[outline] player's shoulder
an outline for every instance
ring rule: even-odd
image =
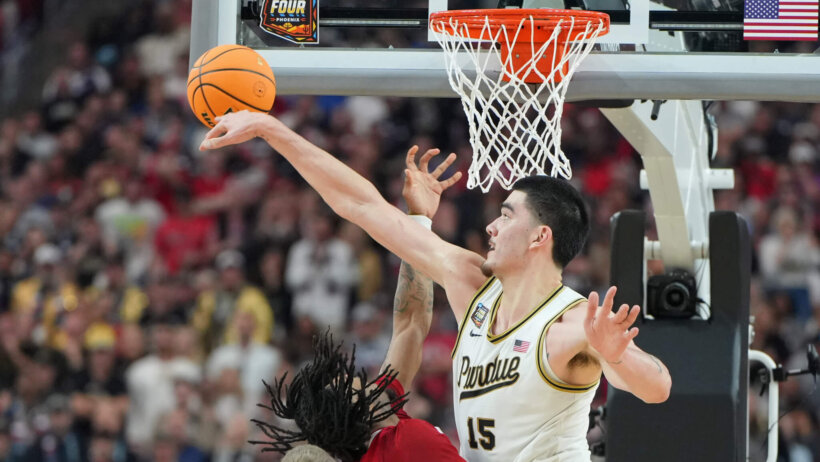
[[[574,290],[566,286],[562,289],[560,299],[556,301],[562,304],[560,320],[562,322],[583,322],[586,316],[587,298]]]

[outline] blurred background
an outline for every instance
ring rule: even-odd
[[[265,399],[263,383],[310,360],[312,335],[327,328],[357,347],[358,365],[376,371],[390,341],[391,304],[400,262],[351,224],[339,220],[284,161],[259,141],[207,154],[196,150],[206,130],[189,110],[186,98],[191,0],[88,1],[0,0],[0,461],[232,461],[277,460],[245,442],[260,436],[249,419],[268,418],[255,404]],[[719,125],[718,153],[713,166],[735,168],[736,189],[716,192],[717,209],[739,211],[749,222],[754,244],[752,304],[755,349],[763,350],[788,367],[805,367],[805,346],[820,340],[820,167],[820,105],[735,102],[712,105]],[[412,144],[459,154],[457,169],[465,171],[471,156],[465,119],[458,99],[331,97],[278,97],[273,113],[308,139],[337,156],[374,183],[399,208],[404,154]],[[639,157],[597,110],[567,104],[563,121],[563,145],[573,164],[575,185],[585,194],[594,219],[591,237],[582,255],[566,269],[564,282],[579,291],[605,290],[609,279],[609,218],[624,208],[652,209],[647,193],[638,188]],[[449,352],[455,341],[456,325],[442,292],[436,291],[434,324],[425,345],[424,362],[408,406],[412,416],[429,420],[455,439],[451,400]],[[485,225],[495,217],[506,193],[466,191],[463,180],[446,193],[432,227],[441,237],[480,253],[486,252]],[[820,401],[811,378],[781,384],[782,411],[780,460],[794,462],[820,460]],[[756,385],[750,397],[751,460],[764,460],[765,401]],[[398,31],[386,31],[373,38],[338,33],[331,38],[357,46],[368,40],[412,46]],[[602,386],[595,406],[604,402]]]

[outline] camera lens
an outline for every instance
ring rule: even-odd
[[[684,284],[677,282],[673,282],[662,289],[661,296],[661,300],[663,301],[664,309],[674,312],[680,312],[684,310],[688,304],[689,300],[689,292]]]

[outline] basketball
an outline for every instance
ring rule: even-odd
[[[247,47],[235,44],[218,46],[206,51],[195,63],[189,74],[187,85],[187,96],[192,111],[201,122],[210,127],[216,126],[215,118],[228,113],[246,110],[267,113],[272,108],[276,91],[276,86],[273,72],[264,58],[255,51]]]

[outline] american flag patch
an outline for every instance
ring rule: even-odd
[[[530,342],[517,339],[514,341],[513,351],[522,353],[526,353],[527,352],[530,345]]]
[[[801,40],[816,41],[818,37],[818,0],[746,0],[744,11],[744,40]]]

